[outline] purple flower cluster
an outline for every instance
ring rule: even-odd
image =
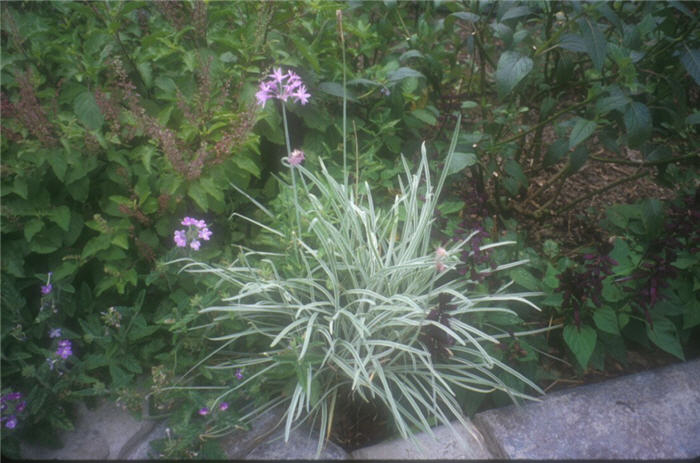
[[[281,68],[275,68],[269,76],[269,80],[263,81],[260,84],[259,90],[256,94],[256,98],[259,105],[264,107],[267,100],[275,98],[287,102],[290,97],[296,102],[305,105],[309,100],[310,95],[307,90],[300,77],[291,70],[283,74]]]
[[[72,345],[70,340],[62,340],[58,342],[58,348],[55,354],[65,360],[66,359],[73,354],[72,351]]]
[[[205,416],[209,414],[211,410],[207,407],[203,407],[198,410],[198,414],[202,416]],[[229,404],[226,402],[222,402],[219,406],[219,410],[223,412],[224,411],[225,411],[229,408]]]
[[[18,423],[18,419],[17,415],[23,412],[26,407],[26,401],[22,400],[22,394],[19,392],[12,392],[0,396],[0,409],[2,413],[2,417],[0,419],[0,423],[5,423],[5,427],[9,429],[14,429]]]
[[[48,272],[48,277],[46,285],[42,285],[41,287],[41,291],[42,295],[47,295],[51,293],[53,288],[51,283],[50,282],[52,274],[52,272]]]
[[[178,247],[186,247],[189,240],[189,246],[194,250],[199,250],[201,245],[200,239],[205,241],[209,240],[212,234],[204,220],[199,220],[189,217],[185,217],[181,222],[182,225],[190,227],[188,230],[176,230],[174,233],[174,241]]]

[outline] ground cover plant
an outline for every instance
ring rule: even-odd
[[[182,273],[163,263],[188,256],[216,267],[241,259],[240,247],[290,255],[271,258],[281,277],[308,273],[298,247],[279,249],[280,237],[254,222],[314,245],[302,212],[317,206],[305,199],[310,191],[328,208],[308,175],[337,180],[357,207],[369,207],[363,181],[369,182],[374,210],[391,211],[400,188],[395,179],[417,172],[448,173],[435,209],[431,240],[447,249],[472,237],[452,258],[450,271],[487,295],[514,280],[508,291],[545,293],[534,300],[543,312],[524,310],[497,320],[513,332],[563,325],[542,335],[500,338],[488,354],[546,390],[565,381],[579,382],[595,372],[627,371],[634,352],[649,358],[663,352],[678,360],[694,357],[700,350],[696,221],[700,62],[697,4],[690,2],[136,2],[85,2],[3,3],[1,20],[2,150],[0,185],[2,232],[1,260],[2,454],[18,456],[17,438],[33,428],[58,446],[54,431],[71,428],[72,403],[108,396],[145,417],[170,416],[172,433],[156,450],[166,457],[222,456],[209,439],[236,429],[290,377],[247,382],[221,404],[218,389],[201,389],[206,385],[231,388],[250,378],[248,369],[204,370],[181,389],[179,379],[218,344],[206,340],[249,329],[236,319],[210,326],[212,314],[198,311],[236,294],[217,285],[218,276]],[[259,86],[278,67],[298,75],[306,89],[293,88],[283,113],[276,98],[259,106],[256,91],[274,97],[273,88]],[[507,394],[473,394],[457,393],[458,406],[467,413],[508,402]],[[263,335],[235,342],[241,352],[261,352],[270,341]],[[528,393],[526,383],[506,374],[497,377],[513,392]],[[527,260],[529,265],[490,273],[500,263]],[[454,150],[448,142],[459,113],[463,119]],[[334,429],[334,439],[361,442]],[[434,293],[426,307],[441,306]],[[254,403],[253,409],[238,410],[242,402]],[[507,240],[516,245],[489,247]],[[586,290],[572,282],[587,280]],[[276,215],[269,218],[256,203]],[[427,141],[424,161],[420,143]]]

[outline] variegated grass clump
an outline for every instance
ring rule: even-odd
[[[365,400],[376,400],[386,405],[401,436],[412,439],[416,430],[428,430],[437,422],[447,424],[456,419],[466,425],[454,391],[462,388],[486,393],[501,390],[514,398],[527,397],[508,386],[496,375],[496,370],[507,372],[541,393],[535,384],[490,354],[484,346],[510,334],[491,325],[474,323],[475,317],[486,312],[510,312],[505,303],[518,302],[538,308],[526,298],[534,293],[506,293],[506,286],[492,294],[474,294],[475,283],[453,272],[468,238],[436,253],[436,245],[431,240],[435,208],[448,171],[444,169],[436,186],[432,183],[424,144],[416,173],[411,172],[404,158],[405,179],[399,179],[400,191],[389,210],[375,208],[369,184],[350,189],[330,176],[322,161],[318,174],[299,165],[293,167],[301,178],[299,195],[307,197],[302,208],[296,196],[290,207],[301,220],[302,236],[298,236],[293,226],[287,234],[255,221],[282,243],[293,243],[289,254],[242,249],[238,258],[228,266],[215,266],[193,261],[184,266],[189,271],[216,274],[220,285],[234,292],[220,304],[200,311],[216,315],[214,324],[233,318],[246,324],[247,329],[214,339],[223,344],[197,366],[220,357],[233,342],[248,336],[263,336],[269,339],[269,349],[263,352],[235,353],[223,362],[205,365],[213,370],[246,368],[246,379],[223,391],[218,400],[223,402],[228,394],[275,371],[292,371],[293,388],[248,415],[282,404],[287,408],[283,418],[286,439],[293,428],[310,418],[319,426],[318,453],[330,434],[335,406],[342,391],[348,390]],[[447,355],[436,355],[426,343],[427,332],[444,339]],[[446,313],[449,318],[429,316],[444,295],[452,299]],[[281,269],[287,259],[298,259],[304,272],[286,276]],[[459,122],[444,165],[449,166],[455,151]],[[525,262],[521,261],[501,265],[494,270],[504,270]],[[503,246],[513,242],[501,242],[481,248]]]

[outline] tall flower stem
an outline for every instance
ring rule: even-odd
[[[294,198],[297,231],[297,235],[298,239],[301,239],[301,231],[299,211],[299,205],[298,201],[297,192],[295,170],[293,166],[290,166],[291,175]],[[283,121],[286,145],[287,151],[288,160],[292,153],[287,120],[285,103],[283,102],[281,103],[282,109]]]

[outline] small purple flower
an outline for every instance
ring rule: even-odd
[[[49,282],[49,284],[41,286],[41,293],[44,295],[50,294],[52,291],[52,286]]]
[[[199,230],[198,235],[199,238],[205,240],[209,240],[212,234],[212,232],[206,227]]]
[[[200,249],[201,243],[197,240],[192,240],[190,244],[190,247],[194,250],[198,250]]]
[[[72,346],[70,340],[61,340],[58,344],[58,348],[55,354],[65,360],[72,355]]]
[[[61,337],[62,334],[61,329],[62,328],[53,328],[55,329],[50,329],[49,336],[50,338],[54,338]]]
[[[382,89],[380,89],[380,92],[385,96],[390,96],[391,92],[387,87],[382,87]]]
[[[273,73],[268,77],[271,77],[274,82],[279,83],[281,84],[283,80],[286,76],[282,73],[281,68],[273,68]]]
[[[181,222],[182,225],[186,226],[190,226],[195,224],[196,220],[190,217],[185,217]]]
[[[304,161],[305,157],[305,155],[303,151],[297,149],[291,152],[288,158],[288,161],[291,166],[298,166]]]
[[[302,85],[300,85],[296,92],[291,95],[301,104],[304,105],[308,103],[310,95],[307,91],[306,87]]]
[[[243,378],[243,374],[241,369],[240,368],[236,370],[235,376],[238,380],[242,380]]]
[[[26,408],[26,401],[22,401],[19,405],[17,405],[16,410],[19,414],[20,413]]]
[[[12,415],[11,415],[7,421],[5,425],[8,429],[14,429],[16,426],[18,421],[17,420],[16,416]]]
[[[209,409],[206,407],[204,407],[198,410],[199,415],[203,416],[207,416],[205,415],[209,414]]]
[[[185,247],[187,243],[186,233],[185,230],[176,230],[174,233],[174,240],[177,246],[180,247]]]
[[[220,412],[221,411],[225,411],[229,408],[229,404],[226,402],[222,402],[219,407]]]

